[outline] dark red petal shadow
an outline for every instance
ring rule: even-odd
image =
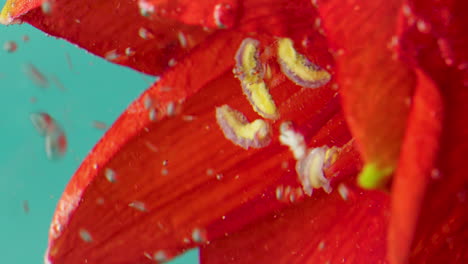
[[[394,169],[398,158],[409,109],[409,100],[413,92],[414,80],[411,70],[392,53],[392,38],[396,33],[396,27],[397,15],[402,1],[356,1],[324,0],[319,2],[318,8],[323,21],[326,34],[330,44],[334,49],[337,71],[336,77],[340,88],[340,94],[343,99],[343,107],[346,119],[357,142],[366,163],[373,163],[382,169],[390,168]]]
[[[409,260],[410,263],[466,263],[468,259],[468,204],[466,198],[468,191],[468,175],[466,170],[468,147],[468,125],[463,114],[468,113],[468,80],[468,55],[466,51],[468,39],[466,12],[468,5],[467,1],[409,1],[405,8],[401,26],[401,53],[422,69],[418,74],[420,80],[414,101],[413,111],[405,140],[405,145],[400,162],[401,169],[397,173],[393,190],[392,213],[389,250],[395,263],[402,263]],[[395,241],[395,237],[404,237],[404,241]],[[417,195],[411,200],[409,190]]]
[[[222,236],[226,232],[233,232],[249,222],[271,211],[289,205],[276,199],[273,192],[279,184],[297,185],[292,156],[288,149],[277,142],[279,122],[273,123],[273,141],[267,148],[244,150],[236,146],[225,138],[215,121],[215,107],[226,104],[244,113],[251,120],[258,118],[245,98],[238,80],[233,77],[234,54],[244,35],[231,31],[223,31],[210,36],[210,40],[195,48],[193,52],[172,68],[159,81],[128,108],[86,159],[67,187],[57,209],[51,228],[49,249],[47,257],[52,263],[80,263],[86,258],[89,262],[124,263],[152,263],[146,256],[163,252],[169,258],[201,242]],[[311,146],[324,145],[342,145],[350,139],[341,115],[335,91],[328,86],[316,90],[302,89],[283,78],[269,88],[281,112],[281,120],[291,120],[304,132]],[[175,117],[167,117],[167,105],[175,102]],[[249,35],[267,44],[274,41],[271,37]],[[115,182],[109,182],[106,178],[106,169],[113,169]],[[151,122],[149,108],[155,109],[159,121]],[[314,138],[315,133],[320,136],[328,132],[330,140],[322,136]],[[273,71],[278,72],[279,66],[271,64]],[[194,230],[197,235],[192,239]],[[251,208],[257,208],[252,214]],[[203,59],[203,64],[196,64]]]
[[[279,263],[382,263],[386,263],[386,233],[389,215],[388,195],[380,192],[370,191],[363,191],[353,186],[348,188],[350,193],[347,201],[343,200],[336,190],[330,195],[321,193],[312,198],[281,211],[276,211],[234,234],[226,234],[226,237],[211,242],[201,248],[200,258],[201,264],[230,263]],[[354,185],[349,180],[348,186]]]

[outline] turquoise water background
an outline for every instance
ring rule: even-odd
[[[0,26],[0,87],[1,91],[0,105],[0,243],[1,263],[18,264],[27,264],[42,263],[47,241],[49,225],[57,202],[65,186],[84,158],[104,132],[92,126],[92,122],[96,120],[110,125],[126,107],[133,100],[153,82],[155,78],[138,73],[130,69],[112,64],[62,40],[51,37],[28,25]],[[60,160],[52,161],[47,158],[44,147],[44,138],[40,136],[34,128],[29,118],[30,112],[45,111],[57,120],[64,129],[68,140],[68,149],[66,155]],[[37,87],[25,72],[26,63],[31,63],[48,77],[55,76],[63,86],[64,90],[51,82],[48,88]],[[169,263],[198,263],[198,250],[193,250]],[[19,48],[13,53],[8,53],[2,49],[5,41],[15,41]],[[22,41],[25,35],[29,36],[29,42]],[[24,203],[29,205],[29,213],[25,210]],[[69,56],[71,64],[66,60]]]

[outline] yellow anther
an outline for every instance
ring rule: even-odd
[[[288,38],[283,38],[278,41],[278,60],[281,67],[282,72],[292,81],[297,84],[304,87],[311,88],[316,88],[321,86],[325,84],[330,80],[331,76],[327,71],[309,61],[305,56],[301,54],[296,51],[293,45],[293,41]]]
[[[226,138],[227,138],[235,144],[247,149],[250,147],[255,148],[260,148],[269,144],[270,140],[270,126],[264,120],[258,119],[250,123],[247,120],[243,114],[231,108],[227,105],[223,105],[223,106],[216,108],[216,119]]]
[[[384,188],[394,170],[394,169],[389,167],[384,169],[380,169],[375,163],[367,163],[364,167],[358,177],[358,185],[365,189],[375,189]]]
[[[259,41],[249,38],[243,40],[236,54],[236,69],[237,77],[240,79],[244,93],[253,107],[255,111],[263,117],[271,119],[276,119],[278,115],[276,106],[263,79],[263,68],[258,59],[259,55],[258,47],[259,45]]]
[[[276,106],[265,84],[262,80],[262,82],[250,84],[243,84],[243,90],[245,94],[249,100],[254,110],[263,117],[270,119],[277,119],[278,115]]]
[[[262,79],[260,75],[260,66],[258,62],[258,41],[249,39],[249,41],[246,41],[244,48],[241,55],[242,57],[242,70],[244,74],[244,81],[248,83],[253,83],[261,81]]]

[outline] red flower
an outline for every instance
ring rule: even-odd
[[[463,263],[468,261],[467,195],[468,177],[464,169],[468,150],[468,124],[462,115],[468,112],[467,37],[468,20],[464,18],[468,4],[461,0],[445,1],[319,1],[318,6],[306,0],[180,1],[161,0],[117,1],[27,1],[9,0],[0,17],[3,22],[25,21],[53,35],[62,37],[108,60],[151,74],[161,74],[161,78],[127,109],[85,160],[68,185],[55,213],[46,260],[52,263],[149,263],[166,260],[190,247],[201,246],[201,263],[340,263]],[[357,182],[363,189],[356,186],[354,177],[361,169],[361,157],[365,163]],[[350,127],[352,138],[343,119]]]

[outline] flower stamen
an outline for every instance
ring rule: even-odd
[[[235,56],[236,64],[235,73],[237,78],[241,81],[243,92],[256,112],[264,118],[273,119],[278,119],[278,114],[276,106],[263,79],[264,74],[262,65],[259,60],[259,41],[249,38],[245,38],[241,44]]]
[[[271,129],[267,122],[261,119],[258,119],[250,123],[247,120],[243,114],[233,109],[227,105],[225,105],[216,108],[216,118],[217,122],[224,134],[226,138],[235,144],[245,149],[251,148],[261,148],[267,146],[271,140]]]
[[[277,52],[278,58],[278,63],[280,64],[282,72],[293,82],[300,86],[308,88],[317,88],[326,84],[330,80],[331,76],[328,72],[317,65],[309,61],[306,57],[295,50],[292,39],[287,38],[283,38],[278,41],[278,48]]]

